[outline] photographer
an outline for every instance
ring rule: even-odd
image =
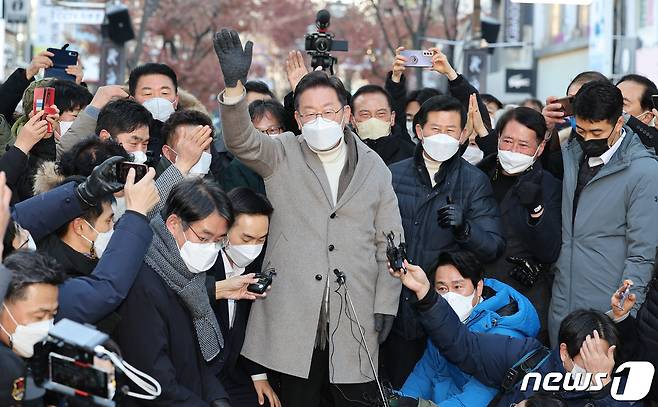
[[[256,130],[249,117],[244,86],[251,64],[253,43],[248,42],[244,49],[237,32],[224,29],[214,35],[215,48],[227,87],[219,97],[225,143],[232,153],[266,180],[267,195],[276,209],[272,216],[271,235],[275,237],[267,249],[264,264],[282,270],[267,300],[253,303],[242,353],[247,358],[281,373],[281,403],[287,407],[318,406],[323,395],[332,397],[336,406],[352,406],[354,399],[363,400],[365,393],[375,400],[377,392],[369,360],[364,353],[362,341],[353,335],[359,329],[346,313],[347,305],[334,276],[343,271],[376,366],[379,345],[389,333],[397,308],[400,284],[386,273],[386,232],[402,233],[396,197],[391,186],[390,173],[379,157],[346,128],[351,116],[345,89],[340,80],[323,72],[312,72],[301,79],[294,92],[297,124],[303,129],[300,138],[289,132],[273,138]]]
[[[2,370],[0,377],[0,401],[3,406],[16,406],[41,397],[43,393],[32,391],[32,383],[26,376],[24,360],[32,357],[34,353],[34,345],[45,338],[53,324],[54,318],[58,310],[58,287],[63,283],[65,276],[53,259],[43,254],[21,250],[7,257],[4,261],[4,267],[0,267],[0,274],[10,270],[13,274],[0,309],[0,359]],[[20,358],[10,357],[9,349]]]
[[[14,218],[19,225],[28,231],[37,243],[38,249],[54,257],[64,268],[67,278],[60,288],[58,319],[68,318],[78,322],[96,324],[104,320],[103,328],[110,332],[116,323],[111,315],[127,295],[151,241],[152,235],[146,216],[148,212],[160,199],[153,181],[154,170],[150,171],[140,182],[134,183],[134,170],[130,171],[125,186],[116,179],[116,163],[125,160],[121,157],[112,157],[95,169],[82,183],[69,182],[53,190],[18,204],[14,209]],[[125,192],[127,212],[113,229],[112,194],[121,190]]]
[[[528,299],[508,285],[490,278],[483,279],[484,269],[472,252],[459,251],[452,253],[442,253],[432,268],[433,289],[443,297],[471,332],[503,335],[517,338],[534,337],[539,329],[539,321],[533,306]],[[433,344],[428,339],[426,351],[399,392],[405,396],[430,400],[443,407],[472,406],[486,406],[493,398],[498,390],[484,385],[449,362]]]
[[[552,275],[549,269],[559,256],[561,244],[561,183],[547,171],[543,169],[541,158],[545,148],[546,125],[543,116],[530,108],[520,107],[507,112],[498,121],[494,134],[487,136],[498,138],[497,152],[485,158],[478,166],[489,176],[494,192],[494,196],[500,207],[506,245],[504,254],[494,262],[486,266],[488,276],[508,284],[526,296],[536,308],[541,322],[540,341],[548,343],[547,319],[552,287]],[[478,132],[487,132],[481,121],[473,96],[469,113]]]
[[[604,387],[599,391],[572,391],[560,390],[555,393],[570,407],[598,406],[602,407],[626,405],[630,403],[614,400],[610,394],[616,347],[618,343],[618,334],[613,321],[604,314],[593,310],[577,310],[569,314],[560,325],[558,345],[550,351],[534,338],[513,338],[501,335],[471,332],[460,320],[447,301],[433,290],[424,271],[418,266],[405,264],[407,272],[388,270],[415,294],[417,301],[412,301],[420,321],[432,342],[446,358],[464,372],[472,375],[484,385],[501,389],[504,382],[510,389],[500,392],[490,405],[501,407],[513,405],[531,397],[534,392],[531,386],[525,392],[520,389],[524,373],[520,373],[511,383],[505,379],[519,361],[525,361],[528,368],[544,377],[547,373],[556,372],[563,374],[569,372],[576,373],[607,374],[602,383]]]

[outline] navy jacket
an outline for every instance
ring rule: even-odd
[[[446,358],[450,362],[458,366],[462,371],[475,377],[486,386],[499,388],[503,382],[507,371],[525,356],[543,345],[535,338],[520,338],[484,333],[474,333],[464,324],[459,319],[445,299],[438,295],[434,290],[430,290],[427,296],[415,305],[419,313],[418,318],[432,342]],[[571,407],[582,407],[627,406],[630,402],[619,402],[610,397],[610,385],[598,392],[570,392],[560,391],[559,396]],[[532,385],[524,392],[520,391],[521,382],[518,382],[509,392],[505,393],[496,406],[506,407],[526,399],[532,395]],[[565,373],[559,354],[559,349],[555,349],[536,369],[543,376],[551,372]]]
[[[128,210],[115,226],[115,232],[101,258],[91,274],[67,279],[59,288],[59,310],[55,319],[67,318],[78,322],[95,324],[115,310],[126,297],[135,279],[152,239],[153,234],[146,217]],[[71,182],[17,204],[14,209],[14,220],[31,233],[37,243],[71,220],[82,215],[83,210],[75,194],[76,183]]]
[[[407,254],[411,263],[419,265],[427,270],[438,257],[441,252],[463,249],[473,251],[484,264],[495,260],[504,250],[505,245],[498,206],[493,196],[491,185],[485,174],[456,155],[441,166],[435,178],[437,182],[433,189],[422,156],[422,145],[417,145],[415,157],[390,165],[393,185],[397,198],[408,249]],[[438,223],[438,210],[447,204],[448,197],[463,208],[465,220],[470,225],[470,236],[464,241],[457,240],[450,229],[441,228]],[[394,328],[397,333],[407,339],[415,339],[423,336],[422,330],[415,321],[414,313],[406,300],[411,293],[403,287],[398,315]]]
[[[127,362],[156,379],[162,387],[162,394],[156,401],[145,402],[130,398],[124,400],[126,406],[146,405],[155,406],[207,407],[215,400],[229,398],[220,382],[214,374],[214,363],[221,363],[221,355],[209,363],[205,362],[199,348],[193,321],[187,308],[180,298],[151,267],[144,263],[128,296],[119,309],[121,319],[114,336],[122,351],[122,356]]]

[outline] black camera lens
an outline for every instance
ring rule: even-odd
[[[330,43],[331,40],[327,38],[318,38],[316,41],[316,47],[317,51],[323,52],[327,52],[330,51],[331,41]]]

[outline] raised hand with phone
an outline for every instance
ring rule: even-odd
[[[135,177],[136,173],[134,168],[130,168],[128,172],[125,184],[123,189],[125,197],[127,211],[133,211],[141,214],[145,216],[158,204],[161,199],[155,184],[154,180],[156,173],[153,168],[149,168],[147,173],[137,183]]]
[[[17,148],[27,155],[37,143],[48,136],[48,130],[49,124],[45,119],[46,115],[46,111],[40,111],[35,113],[19,131],[16,141],[14,145]]]

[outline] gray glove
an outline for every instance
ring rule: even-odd
[[[378,334],[378,343],[381,344],[385,341],[389,334],[393,326],[395,315],[389,315],[376,313],[374,316],[374,327]]]
[[[229,30],[225,28],[215,34],[213,41],[215,51],[217,55],[223,73],[226,86],[231,88],[237,86],[238,79],[245,84],[252,60],[252,54],[253,44],[250,40],[244,45],[244,50],[238,33],[234,30]]]

